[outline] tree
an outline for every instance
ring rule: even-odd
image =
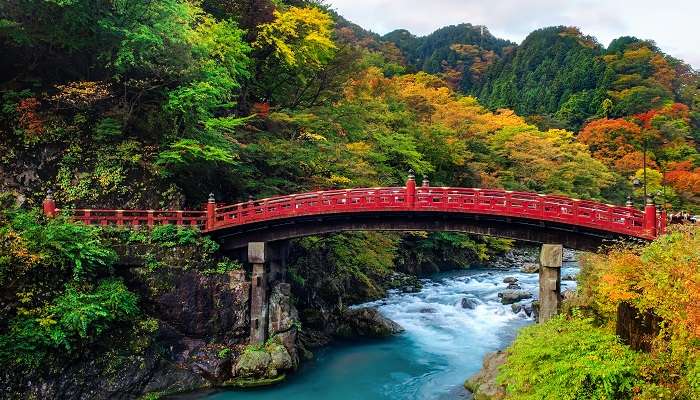
[[[311,89],[312,95],[316,76],[333,58],[337,48],[331,37],[333,22],[330,15],[316,7],[289,7],[288,9],[274,12],[274,20],[259,27],[258,36],[253,46],[257,51],[256,57],[262,61],[257,74],[255,83],[260,99],[285,106],[295,106]]]

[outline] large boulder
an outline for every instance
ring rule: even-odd
[[[233,368],[233,376],[242,377],[246,378],[251,377],[268,377],[268,368],[272,360],[270,353],[263,348],[258,349],[248,348],[242,354]]]
[[[377,338],[390,336],[404,331],[404,329],[397,323],[383,316],[376,308],[364,307],[346,310],[341,316],[339,325],[336,330],[336,336],[344,338],[366,337]]]
[[[481,370],[467,380],[464,384],[465,388],[472,392],[474,396],[474,400],[500,400],[504,398],[506,394],[505,387],[498,384],[496,380],[499,367],[505,363],[507,358],[507,353],[504,351],[497,351],[499,352],[489,353],[484,357],[483,366]]]
[[[533,297],[531,293],[527,291],[521,290],[506,290],[497,294],[500,299],[501,297],[501,304],[511,304],[516,303],[522,300],[528,299]]]
[[[512,284],[514,284],[518,282],[518,279],[514,277],[510,276],[509,277],[505,277],[503,280],[503,283]]]
[[[243,352],[233,367],[232,371],[234,378],[263,379],[275,378],[284,375],[284,372],[295,368],[294,362],[291,356],[285,347],[278,340],[274,339],[264,345],[256,346],[252,345],[247,347]]]

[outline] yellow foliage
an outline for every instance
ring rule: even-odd
[[[330,60],[334,54],[336,47],[331,37],[333,21],[330,15],[315,7],[291,7],[287,10],[274,12],[274,21],[261,25],[254,47],[259,48],[269,47],[277,59],[292,68],[319,68]]]
[[[685,226],[677,229],[671,233],[661,237],[645,248],[620,248],[603,255],[588,255],[583,260],[587,275],[583,286],[590,288],[594,303],[601,311],[612,315],[621,301],[628,302],[640,310],[649,310],[667,322],[666,334],[678,339],[690,336],[700,339],[700,228]]]

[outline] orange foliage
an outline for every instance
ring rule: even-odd
[[[653,76],[656,81],[669,91],[673,90],[673,81],[676,76],[676,72],[673,68],[668,62],[665,57],[657,53],[651,58],[650,63],[654,69],[654,73]]]
[[[32,97],[33,98],[26,98],[20,101],[16,108],[19,115],[18,121],[20,127],[25,130],[27,138],[38,138],[44,131],[44,121],[39,117],[38,111],[40,104],[38,100]]]
[[[615,161],[622,158],[626,155],[635,151],[633,144],[641,135],[641,130],[639,126],[629,121],[622,119],[609,119],[605,118],[590,122],[581,131],[578,137],[579,141],[588,145],[594,157],[595,157],[609,165],[614,165]]]
[[[630,175],[643,168],[643,153],[639,151],[634,151],[624,155],[618,159],[614,163],[615,169],[619,172],[626,175]],[[647,167],[654,169],[659,169],[657,164],[654,160],[647,158]]]
[[[589,255],[584,258],[585,277],[584,288],[592,293],[594,301],[602,311],[614,315],[619,302],[629,302],[639,310],[652,312],[667,322],[665,334],[678,338],[684,338],[690,335],[700,339],[700,250],[700,227],[684,226],[641,249],[619,248],[606,255]]]
[[[678,191],[691,196],[700,196],[700,168],[696,168],[694,171],[676,170],[666,172],[665,177],[665,181]]]

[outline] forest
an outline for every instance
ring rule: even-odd
[[[494,37],[485,27],[468,24],[446,27],[422,38],[401,29],[380,37],[348,21],[322,2],[301,0],[99,0],[5,0],[0,5],[0,157],[0,359],[6,368],[34,373],[61,366],[62,358],[77,357],[105,337],[152,338],[159,325],[116,269],[115,243],[198,246],[209,274],[224,273],[241,266],[216,253],[216,244],[189,232],[155,231],[148,235],[129,238],[59,219],[47,221],[38,210],[48,190],[61,207],[158,209],[179,208],[201,209],[210,192],[225,203],[321,189],[403,185],[409,168],[435,185],[510,189],[558,194],[622,204],[629,199],[641,208],[645,185],[657,204],[669,210],[700,214],[700,75],[687,64],[664,53],[650,40],[622,36],[606,46],[574,27],[548,27],[532,32],[520,45]],[[592,273],[603,277],[580,302],[590,329],[608,329],[616,300],[634,301],[642,310],[652,308],[670,321],[671,350],[665,365],[679,366],[671,379],[658,380],[663,371],[646,358],[644,368],[620,376],[650,377],[644,393],[699,393],[697,309],[688,315],[698,283],[698,255],[683,253],[681,242],[697,242],[697,233],[682,231],[643,250],[621,249],[590,261]],[[385,292],[376,281],[394,270],[437,271],[448,266],[465,268],[509,249],[510,241],[457,234],[396,234],[360,233],[308,238],[295,243],[294,281],[303,288],[324,280],[337,290],[328,301],[351,302],[380,297]],[[637,265],[671,266],[682,259],[685,271],[649,272],[639,284],[618,292],[608,286],[614,278],[629,283]],[[686,309],[645,300],[646,293],[665,291],[669,275],[686,285],[676,289]],[[523,355],[504,371],[512,386],[527,399],[530,384],[512,377],[523,364],[536,362]],[[605,269],[612,262],[626,266],[613,274]],[[658,253],[668,246],[678,255],[665,258]],[[359,255],[351,260],[339,261],[347,252]],[[331,272],[320,277],[314,264]],[[133,342],[131,348],[144,349],[147,344]]]

